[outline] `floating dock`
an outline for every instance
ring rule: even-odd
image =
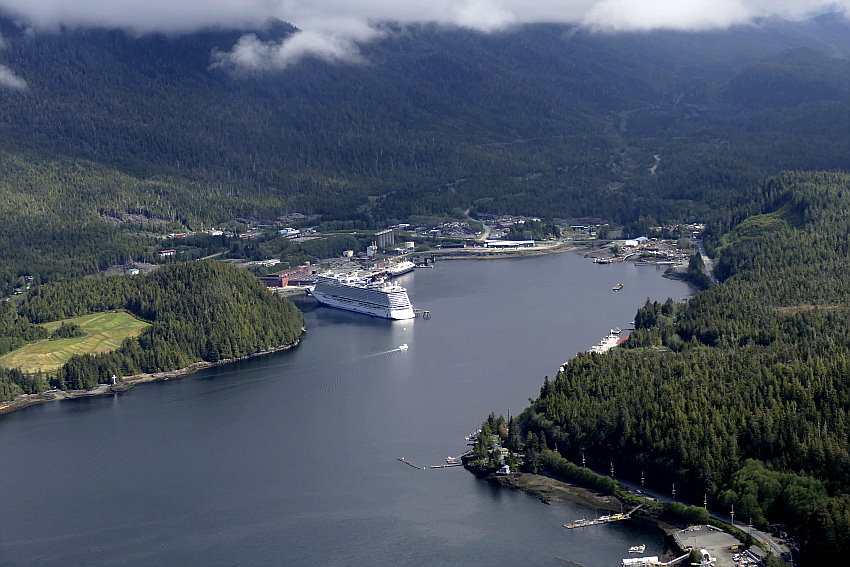
[[[630,519],[631,515],[644,505],[638,505],[628,512],[624,514],[615,514],[606,516],[602,516],[596,519],[592,520],[581,519],[571,523],[563,524],[563,527],[570,529],[600,525]]]

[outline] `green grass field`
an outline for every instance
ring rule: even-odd
[[[20,367],[23,372],[53,371],[62,366],[72,355],[108,352],[117,349],[126,338],[139,335],[149,324],[139,320],[124,312],[103,312],[64,320],[65,323],[76,323],[85,332],[85,336],[65,339],[51,340],[45,339],[25,346],[0,357],[0,366],[9,368]],[[64,321],[56,321],[41,325],[51,332]]]

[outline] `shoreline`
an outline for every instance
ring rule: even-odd
[[[610,241],[573,241],[556,244],[552,246],[529,249],[522,249],[498,250],[482,248],[450,249],[446,250],[440,249],[416,253],[421,256],[430,256],[437,260],[488,260],[533,257],[571,252],[582,255],[586,258],[597,258],[600,254],[604,254]],[[660,277],[691,283],[687,275],[687,264],[668,265]]]
[[[293,344],[273,347],[248,355],[224,359],[214,362],[200,361],[180,369],[150,373],[137,374],[124,377],[115,384],[100,384],[91,389],[79,390],[64,390],[52,389],[36,394],[22,394],[11,400],[0,403],[0,415],[11,413],[24,408],[48,402],[124,393],[141,384],[166,381],[183,378],[202,370],[270,354],[294,348],[300,344],[300,338]]]
[[[568,482],[544,473],[528,473],[522,472],[504,476],[490,474],[479,478],[503,487],[522,491],[537,497],[544,504],[561,503],[566,502],[575,503],[601,510],[608,510],[615,513],[621,509],[626,509],[633,506],[614,495]],[[643,507],[631,519],[650,523],[666,535],[670,536],[682,528],[660,519],[660,514]]]
[[[450,249],[439,249],[416,253],[417,255],[432,256],[440,260],[455,260],[470,259],[479,260],[530,257],[560,253],[587,251],[588,254],[602,249],[604,247],[593,244],[578,244],[574,242],[569,242],[547,247],[540,247],[532,249],[511,249],[507,251],[494,249],[480,248]]]

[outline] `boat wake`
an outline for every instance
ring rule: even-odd
[[[375,369],[386,360],[405,351],[409,348],[406,343],[395,348],[356,357],[348,360],[363,360],[368,362],[362,363],[359,367],[350,369],[338,375],[332,379],[324,383],[311,394],[306,399],[314,400],[329,394],[342,384],[349,381],[372,375],[372,370]]]

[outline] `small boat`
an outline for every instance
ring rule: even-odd
[[[405,343],[406,344],[399,345],[398,350],[402,351],[406,351],[409,348],[407,344]]]
[[[644,544],[640,544],[642,545],[633,546],[629,548],[629,553],[642,553],[646,550],[646,545]]]
[[[623,290],[624,284],[622,283],[617,283],[612,287],[612,291],[620,291],[622,288]]]
[[[446,463],[450,465],[454,464],[458,464],[458,461],[456,457],[454,457],[450,456],[446,458]]]

